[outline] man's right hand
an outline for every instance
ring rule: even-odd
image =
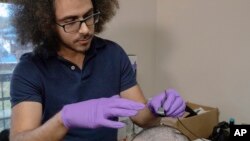
[[[104,127],[117,128],[121,128],[125,126],[125,124],[121,122],[115,121],[110,120],[109,118],[116,117],[126,117],[135,116],[138,112],[140,110],[144,108],[145,106],[144,104],[132,101],[127,99],[121,98],[117,95],[110,98],[104,98],[94,99],[77,103],[71,104],[64,106],[61,112],[61,115],[63,123],[67,128],[92,128]]]

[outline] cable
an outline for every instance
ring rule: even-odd
[[[177,118],[181,125],[189,132],[194,136],[197,138],[202,140],[203,141],[208,141],[206,140],[205,140],[202,138],[198,136],[190,130],[183,124],[179,118],[180,117]]]

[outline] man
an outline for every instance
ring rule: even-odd
[[[142,127],[154,126],[159,124],[159,118],[155,112],[163,105],[166,116],[178,117],[183,115],[185,107],[185,103],[176,91],[170,90],[154,97],[147,103],[136,81],[134,73],[129,60],[126,54],[119,45],[111,41],[99,38],[94,34],[101,32],[105,23],[109,21],[114,14],[118,4],[118,0],[111,0],[107,1],[101,0],[23,0],[15,2],[17,6],[15,9],[14,25],[18,35],[19,41],[25,44],[32,43],[35,48],[33,53],[28,53],[22,56],[13,73],[11,84],[11,91],[12,113],[10,139],[12,141],[57,141],[61,140],[68,141],[115,141],[117,137],[117,129],[126,126],[122,123],[117,121],[118,117],[131,117],[132,121]]]

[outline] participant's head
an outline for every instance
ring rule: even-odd
[[[171,127],[167,126],[157,126],[159,127],[154,127],[147,129],[145,129],[143,130],[134,137],[133,141],[189,141],[188,138],[177,130]]]
[[[35,51],[39,53],[45,54],[57,52],[60,48],[58,47],[69,47],[77,51],[81,52],[89,48],[89,44],[94,34],[102,32],[106,23],[112,19],[115,14],[116,10],[119,6],[117,0],[35,0],[14,0],[15,7],[14,8],[14,13],[13,24],[16,29],[19,41],[23,44],[31,43],[35,47]],[[82,21],[80,22],[74,22],[76,21]]]

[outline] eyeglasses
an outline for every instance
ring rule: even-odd
[[[61,27],[63,28],[66,33],[74,33],[78,32],[81,27],[82,23],[83,23],[87,24],[85,25],[89,27],[97,23],[98,23],[99,19],[100,12],[99,11],[81,20],[70,22],[62,25],[57,23],[56,24]]]

